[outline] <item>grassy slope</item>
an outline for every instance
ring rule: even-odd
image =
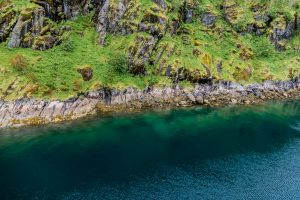
[[[24,97],[24,96],[42,98],[54,98],[64,99],[75,95],[76,93],[81,92],[101,86],[107,86],[121,88],[132,86],[143,88],[150,82],[160,85],[168,85],[171,81],[164,77],[151,75],[144,77],[133,76],[127,73],[118,73],[110,63],[110,59],[117,59],[116,56],[124,54],[129,45],[133,43],[135,35],[127,36],[108,35],[106,47],[99,47],[96,43],[97,35],[91,23],[91,16],[80,17],[74,21],[65,22],[65,24],[72,26],[73,30],[68,40],[61,45],[44,52],[36,51],[29,49],[7,49],[7,43],[0,44],[0,98],[13,99]],[[249,81],[241,81],[241,83],[256,82],[260,82],[271,75],[273,79],[287,79],[290,68],[300,71],[300,53],[293,50],[296,46],[300,46],[299,33],[290,41],[288,50],[284,52],[276,52],[273,46],[266,36],[259,37],[250,35],[238,35],[232,29],[223,19],[218,19],[215,30],[210,30],[198,22],[183,25],[183,27],[190,30],[192,43],[188,45],[184,44],[180,36],[171,37],[167,36],[163,38],[162,43],[175,46],[180,50],[180,56],[175,54],[167,60],[171,64],[177,61],[187,68],[204,70],[201,64],[202,60],[192,55],[196,42],[203,54],[207,54],[211,60],[211,70],[215,76],[221,79],[235,80],[234,75],[237,69],[250,68],[253,70],[253,74]],[[19,71],[11,67],[10,60],[17,54],[22,54],[29,60],[30,66],[24,71]],[[81,77],[76,71],[76,67],[80,67],[90,65],[94,71],[94,78],[89,82],[84,82]],[[208,0],[201,0],[202,9],[218,14],[221,0],[212,1]],[[247,49],[251,49],[254,53],[253,58],[246,61],[240,58],[241,48],[237,47],[238,44]],[[246,19],[248,6],[242,0],[241,5],[241,18]],[[221,61],[223,62],[223,72],[219,75],[214,66]],[[28,0],[16,1],[18,9],[28,5]],[[149,0],[142,0],[140,1],[145,9],[153,5]],[[169,13],[169,17],[176,17],[176,8],[174,13]],[[276,4],[269,9],[275,10],[278,8]],[[282,7],[284,11],[289,11],[289,8]],[[179,5],[178,0],[172,2]]]
[[[115,53],[124,49],[133,36],[124,37],[116,36],[109,36],[110,43],[106,48],[100,47],[96,44],[96,33],[90,23],[90,17],[82,17],[74,21],[68,23],[74,30],[67,44],[63,44],[47,51],[42,52],[29,49],[11,49],[7,48],[5,43],[1,44],[0,49],[0,59],[1,57],[0,68],[1,72],[0,79],[0,89],[3,93],[14,80],[17,80],[16,88],[28,87],[28,91],[38,85],[39,89],[34,96],[43,97],[67,98],[72,96],[81,91],[85,91],[101,85],[111,85],[117,87],[124,87],[129,86],[144,87],[145,83],[143,79],[139,77],[134,77],[129,74],[121,74],[114,72],[108,62],[108,58],[113,57]],[[22,54],[29,60],[30,65],[23,73],[11,67],[10,60],[17,54]],[[94,71],[94,76],[93,81],[87,82],[83,81],[80,74],[76,72],[76,67],[91,66]],[[23,95],[24,91],[20,93],[14,92],[6,97],[9,99],[13,99]],[[72,51],[65,51],[65,45],[71,45]],[[118,41],[117,43],[112,41]]]

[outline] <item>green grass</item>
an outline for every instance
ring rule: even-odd
[[[123,89],[130,86],[144,88],[148,85],[166,86],[171,84],[172,80],[164,76],[164,72],[156,73],[160,66],[160,63],[148,67],[148,75],[144,77],[134,76],[126,72],[119,73],[112,64],[119,60],[125,60],[117,57],[127,55],[128,46],[134,45],[136,35],[146,33],[137,33],[123,36],[119,35],[108,35],[105,47],[97,45],[97,34],[91,22],[92,14],[59,24],[72,26],[72,32],[64,35],[64,40],[62,44],[46,51],[37,51],[22,48],[12,49],[7,48],[7,42],[0,44],[0,98],[10,100],[25,97],[31,97],[47,99],[66,99],[74,96],[79,93],[104,86]],[[283,80],[288,79],[290,68],[300,75],[300,32],[295,33],[293,38],[289,40],[286,52],[277,52],[266,35],[260,37],[249,34],[238,34],[231,25],[226,22],[223,18],[219,17],[215,27],[211,29],[206,27],[199,21],[200,17],[191,24],[182,24],[181,29],[189,30],[189,34],[174,35],[166,34],[161,40],[158,46],[160,49],[167,45],[167,49],[176,48],[171,56],[162,55],[167,58],[166,65],[182,67],[192,71],[198,69],[203,75],[207,72],[201,63],[205,62],[205,57],[210,59],[208,63],[209,70],[216,79],[220,79],[238,81],[244,84],[263,81],[267,79],[278,79]],[[255,1],[246,1],[238,0],[239,4],[236,26],[242,26],[252,21],[253,14],[249,8]],[[195,11],[199,15],[204,12],[210,12],[219,16],[223,15],[220,6],[223,0],[199,0],[202,9]],[[299,1],[290,1],[279,10],[278,5],[283,2],[276,0],[266,8],[273,13],[280,13],[288,16],[294,14],[298,8],[292,6]],[[182,5],[183,0],[168,0],[168,5],[174,9],[165,15],[170,19],[180,19],[179,11]],[[29,61],[29,65],[25,70],[21,71],[13,68],[10,62],[16,55],[22,55]],[[83,81],[81,76],[75,69],[89,65],[94,70],[94,76],[92,80],[87,82]],[[138,0],[139,3],[143,8],[134,22],[139,22],[143,16],[154,4],[147,0]],[[251,69],[252,74],[249,80],[237,80],[235,75],[244,69]],[[32,6],[28,0],[14,0],[17,10]],[[240,57],[244,50],[253,54],[246,60]],[[222,72],[219,73],[216,66],[222,62]],[[190,83],[183,81],[180,85],[190,87]],[[194,55],[195,50],[200,51],[199,57]],[[156,57],[155,53],[152,59]]]
[[[32,3],[31,4],[30,0],[12,0],[13,4],[15,5],[17,9],[27,8],[29,7],[33,7],[37,5]]]
[[[108,86],[119,88],[124,88],[130,86],[142,88],[147,85],[141,77],[134,77],[128,73],[120,74],[111,69],[114,67],[109,65],[109,58],[114,58],[115,53],[124,51],[133,36],[124,37],[118,36],[108,36],[108,46],[102,47],[96,44],[96,33],[91,25],[90,17],[81,17],[74,21],[66,23],[74,28],[68,40],[72,47],[72,51],[69,52],[65,51],[65,44],[58,46],[46,51],[34,51],[30,49],[11,49],[7,48],[5,43],[1,44],[0,49],[1,64],[0,65],[1,72],[0,81],[0,93],[4,94],[8,87],[16,78],[18,83],[15,87],[18,91],[6,96],[7,99],[13,99],[23,97],[25,91],[24,87],[37,85],[39,90],[33,95],[38,98],[55,98],[64,99],[76,95],[76,93],[86,91],[98,86]],[[29,60],[30,65],[23,73],[11,67],[10,61],[16,54],[20,54],[24,56]],[[94,77],[92,81],[88,82],[83,82],[81,76],[75,69],[86,65],[91,66],[94,71]],[[75,80],[80,83],[80,90],[76,89],[74,85]]]

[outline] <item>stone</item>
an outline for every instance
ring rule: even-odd
[[[238,102],[239,101],[235,99],[231,99],[231,103],[233,104],[237,104]]]
[[[167,8],[167,2],[166,4],[165,0],[153,0],[153,2],[160,6],[162,8],[166,10]]]
[[[209,27],[214,25],[216,21],[217,18],[216,15],[209,13],[204,13],[201,20],[203,24],[207,25],[205,26],[209,26]]]
[[[93,69],[90,67],[86,67],[82,68],[78,68],[77,71],[77,72],[81,74],[84,81],[90,81],[93,77]]]

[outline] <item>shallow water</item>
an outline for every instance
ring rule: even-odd
[[[115,115],[82,120],[56,125],[15,129],[0,130],[0,199],[99,199],[300,199],[300,102],[286,102],[276,103],[272,102],[265,105],[247,106],[236,106],[220,108],[204,108],[200,107],[125,115]]]

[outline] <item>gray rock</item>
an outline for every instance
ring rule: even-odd
[[[99,105],[103,105],[106,110],[117,111],[121,108],[127,108],[124,110],[131,110],[145,106],[150,107],[177,106],[187,106],[195,104],[231,104],[259,102],[269,99],[296,97],[300,99],[300,77],[292,81],[267,81],[262,84],[253,84],[245,86],[230,82],[224,82],[205,84],[196,84],[192,91],[179,87],[177,84],[176,87],[154,88],[147,88],[143,91],[132,87],[125,90],[116,90],[105,88],[88,92],[86,94],[64,101],[48,101],[29,99],[24,99],[8,102],[0,100],[0,127],[17,126],[42,124],[67,120],[71,120],[89,115],[94,114],[99,110]]]
[[[209,13],[204,13],[201,20],[203,24],[205,24],[207,26],[213,26],[215,24],[217,17],[216,15]]]
[[[167,2],[166,4],[165,0],[153,0],[153,2],[160,6],[162,8],[166,10],[167,8]]]

